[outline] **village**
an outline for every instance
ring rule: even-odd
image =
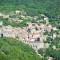
[[[18,27],[12,27],[11,25],[5,26],[4,26],[2,21],[0,21],[0,36],[7,37],[17,38],[19,40],[25,43],[30,45],[33,49],[38,50],[40,48],[48,48],[49,46],[49,44],[48,43],[44,43],[44,40],[45,42],[48,36],[43,34],[46,32],[47,30],[47,32],[51,32],[52,30],[53,28],[53,30],[57,28],[53,27],[50,23],[49,25],[48,19],[46,16],[44,19],[46,22],[46,24],[40,23],[40,24],[29,22],[27,22],[27,26],[23,27],[24,28]],[[9,18],[9,15],[4,15],[0,14],[0,16],[3,16],[3,18]],[[56,38],[56,34],[54,32],[53,36],[53,39]],[[16,11],[16,14],[19,14],[20,12],[21,11]],[[16,23],[18,20],[18,22],[23,20],[20,20],[16,19]],[[33,18],[29,16],[28,18],[32,19]],[[23,19],[25,16],[22,15]],[[35,15],[35,20],[37,18]],[[42,13],[42,15],[43,15],[43,14]],[[11,19],[11,18],[10,17],[10,19]],[[15,19],[14,20],[15,22]]]
[[[39,49],[45,49],[50,47],[50,43],[47,42],[47,39],[51,39],[54,40],[57,36],[60,37],[60,35],[55,32],[59,30],[54,26],[51,24],[50,25],[49,18],[43,14],[38,15],[40,16],[35,16],[31,17],[33,16],[28,16],[26,12],[22,11],[23,12],[16,10],[18,11],[16,11],[13,13],[8,13],[10,14],[6,13],[8,14],[0,13],[0,18],[3,18],[1,19],[0,20],[0,37],[3,37],[14,38],[28,45],[34,49],[38,56],[39,55],[41,57],[42,57],[38,52]],[[51,47],[54,49],[56,49],[56,46],[54,45]],[[48,60],[52,60],[52,57],[49,57]],[[15,26],[13,26],[14,23]],[[49,42],[51,42],[50,40]]]

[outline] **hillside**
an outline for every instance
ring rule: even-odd
[[[54,27],[55,26],[60,29],[60,0],[52,0],[54,1],[50,0],[0,0],[0,12],[7,13],[12,12],[12,13],[17,10],[24,11],[27,13],[27,16],[40,16],[40,14],[43,14],[49,18],[50,25],[51,23]],[[15,23],[14,24],[15,26]],[[18,26],[18,25],[17,24],[17,26]]]
[[[41,13],[45,14],[51,18],[51,17],[55,18],[60,16],[60,11],[59,13],[60,9],[60,0],[52,0],[54,1],[50,0],[0,0],[0,11],[4,11],[2,10],[6,11],[4,10],[9,11],[10,11],[18,9],[19,10],[23,10],[27,11],[28,15],[33,15],[31,16],[36,15],[37,15]]]
[[[0,38],[0,60],[41,60],[41,58],[36,54],[32,48],[27,45],[22,43],[22,42],[17,41],[16,39],[10,38]]]

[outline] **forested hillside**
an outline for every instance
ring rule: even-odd
[[[27,11],[28,15],[38,15],[40,13],[46,14],[47,16],[51,18],[52,16],[53,18],[56,17],[54,18],[58,17],[59,19],[60,15],[60,11],[59,13],[60,9],[60,0],[0,0],[0,8],[1,12],[2,10],[6,11],[4,10],[8,11],[11,10],[9,11],[18,9],[22,10],[22,9],[26,11]]]

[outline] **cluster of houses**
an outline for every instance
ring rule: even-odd
[[[49,24],[48,19],[48,17],[44,17],[44,20],[46,20],[46,24],[40,23],[41,24],[34,23],[30,23],[32,22],[27,23],[27,26],[22,28],[18,27],[17,28],[15,27],[9,26],[11,25],[5,26],[4,26],[2,21],[0,21],[0,37],[2,35],[4,37],[8,37],[17,38],[22,41],[28,44],[34,48],[35,50],[40,48],[44,48],[47,47],[45,48],[49,47],[49,44],[48,43],[44,43],[44,40],[46,40],[47,36],[44,35],[45,32],[48,31],[46,32],[51,32],[51,31],[53,28],[51,24]],[[18,20],[18,22],[21,21],[23,20],[19,20],[18,16],[19,17],[23,18],[21,19],[26,19],[27,18],[33,20],[31,19],[35,19],[35,20],[39,17],[35,16],[34,17],[28,16],[26,16],[22,15],[22,13],[19,11],[16,11],[15,13],[18,17],[15,17],[14,13],[12,16],[8,15],[3,15],[5,14],[0,13],[0,18],[2,16],[4,18],[9,18],[9,19],[17,22]],[[54,34],[53,36],[55,39],[56,35],[56,34]],[[21,15],[19,15],[20,13],[21,13]],[[40,15],[43,16],[45,15]],[[25,12],[24,14],[26,14]]]
[[[49,31],[47,32],[51,32],[52,28],[53,28],[52,25],[48,24],[50,25],[43,24],[29,23],[27,23],[27,26],[22,28],[18,27],[18,28],[10,26],[11,25],[5,26],[0,26],[0,36],[2,33],[4,37],[8,37],[17,38],[22,41],[26,43],[31,45],[32,47],[36,49],[37,47],[37,49],[45,47],[44,46],[44,42],[43,44],[45,38],[46,40],[46,37],[44,37],[44,32]],[[48,46],[47,42],[46,45],[47,46]]]

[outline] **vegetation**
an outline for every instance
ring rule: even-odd
[[[39,16],[39,14],[42,14],[40,13],[47,15],[45,16],[49,17],[49,22],[54,26],[55,26],[60,29],[60,0],[52,0],[54,1],[50,0],[2,0],[4,1],[0,0],[0,11],[5,12],[9,13],[7,12],[11,11],[12,13],[12,11],[19,10],[23,10],[27,12],[27,15],[34,16]],[[45,23],[44,21],[43,23]],[[32,20],[32,22],[33,22],[33,21]],[[35,22],[36,22],[36,21],[35,20]],[[15,25],[15,24],[14,23],[14,25]],[[18,27],[18,24],[17,25]]]
[[[11,38],[0,38],[0,60],[41,60],[41,59],[35,52],[32,48],[25,44],[23,44],[23,43],[18,41],[18,40]]]
[[[6,12],[11,11],[18,9],[23,10],[25,10],[28,14],[29,15],[33,15],[31,16],[35,15],[39,15],[37,14],[42,13],[50,17],[50,18],[54,18],[57,17],[58,18],[60,14],[59,10],[60,12],[60,0],[52,0],[54,1],[50,0],[4,0],[2,1],[0,0],[0,11],[8,11]]]
[[[0,18],[0,21],[3,21],[3,25],[8,26],[6,25],[10,25],[14,27],[23,27],[27,26],[27,24],[28,20],[24,20],[21,22],[16,22],[12,20],[8,21],[10,20],[7,18]]]
[[[41,49],[38,50],[39,54],[40,54],[45,57],[49,57],[47,56],[53,57],[53,60],[60,60],[60,56],[59,58],[60,54],[60,38],[58,37],[56,38],[54,39],[56,40],[50,39],[52,38],[47,39],[47,42],[50,44],[49,48],[45,48]],[[55,46],[55,48],[52,47]],[[51,42],[50,43],[50,41],[51,41]]]
[[[60,50],[56,50],[50,47],[48,48],[39,50],[37,51],[41,54],[42,53],[41,50],[45,52],[43,52],[45,58],[46,57],[50,57],[48,56],[53,57],[53,60],[60,60],[60,56],[59,58],[60,54]],[[53,53],[52,54],[52,52],[53,52]]]

